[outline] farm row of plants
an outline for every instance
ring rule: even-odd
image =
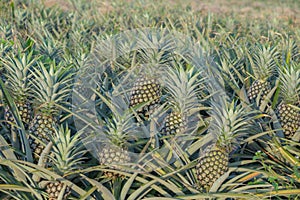
[[[109,199],[163,199],[300,199],[300,130],[300,55],[299,50],[300,32],[299,25],[295,21],[281,18],[242,18],[232,13],[215,14],[174,3],[169,7],[166,2],[139,1],[134,3],[125,1],[113,2],[106,11],[100,10],[98,1],[66,1],[67,7],[49,6],[39,1],[1,1],[0,41],[0,199]]]

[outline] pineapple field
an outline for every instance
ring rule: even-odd
[[[124,0],[105,1],[95,0],[1,0],[0,5],[0,200],[65,200],[69,199],[110,200],[191,200],[222,199],[226,200],[263,199],[300,200],[300,2],[293,0],[256,1],[218,0],[199,1],[191,0],[172,0],[162,1],[140,0],[136,1]]]

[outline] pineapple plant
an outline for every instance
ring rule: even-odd
[[[35,96],[35,114],[33,119],[30,124],[29,128],[30,138],[29,140],[35,161],[37,161],[45,146],[50,140],[49,137],[54,135],[55,128],[60,112],[60,106],[64,106],[71,94],[74,74],[70,65],[65,67],[60,64],[58,65],[51,61],[48,65],[38,61],[38,68],[32,72],[34,77],[32,82],[33,86],[33,93]]]
[[[162,135],[169,135],[184,134],[188,127],[191,128],[190,123],[188,126],[188,121],[191,121],[191,117],[198,111],[197,108],[200,107],[200,102],[199,98],[201,87],[202,80],[200,77],[200,72],[196,71],[195,67],[188,66],[188,69],[184,69],[184,67],[179,63],[174,66],[168,69],[164,80],[165,91],[168,96],[167,101],[170,107],[170,111],[165,118],[163,127],[162,131]]]
[[[99,136],[101,137],[98,148],[99,150],[98,157],[100,165],[106,166],[110,169],[118,170],[122,171],[121,165],[128,164],[131,160],[129,152],[129,138],[137,134],[133,117],[132,110],[128,108],[128,105],[121,95],[116,95],[113,91],[113,94],[108,95],[105,97],[102,96],[101,99],[105,98],[104,102],[111,112],[100,121],[104,128],[103,129]],[[124,177],[119,173],[115,172],[104,171],[104,176],[113,180],[119,177],[122,178]]]
[[[137,74],[137,79],[134,79],[135,82],[131,90],[130,99],[130,108],[137,108],[137,112],[138,116],[142,119],[148,120],[149,118],[155,111],[159,106],[161,102],[162,92],[162,85],[161,78],[163,69],[167,67],[167,63],[169,62],[173,52],[176,45],[172,39],[168,37],[168,34],[164,35],[164,33],[152,32],[152,30],[142,30],[138,32],[139,37],[137,40],[138,45],[140,49],[137,53],[137,61],[142,64],[137,66],[139,71]]]
[[[73,171],[80,169],[81,164],[84,162],[84,156],[86,152],[83,145],[81,138],[83,132],[77,132],[73,134],[67,125],[60,125],[54,132],[53,138],[51,138],[53,145],[52,149],[53,157],[50,158],[53,164],[52,170],[65,179],[70,180],[77,176]],[[60,195],[63,200],[67,199],[71,192],[70,186],[66,185],[63,180],[58,179],[56,180],[52,180],[46,183],[46,191],[48,195],[48,200],[58,200]]]
[[[15,57],[9,56],[5,59],[1,59],[4,66],[6,73],[4,74],[6,81],[7,88],[10,93],[13,94],[12,96],[18,110],[20,116],[25,128],[27,129],[32,117],[33,111],[31,103],[31,99],[32,83],[29,81],[32,77],[31,71],[34,64],[35,64],[36,60],[33,56],[33,52],[32,51],[28,53],[18,53]],[[16,125],[15,120],[8,106],[6,106],[5,111],[5,118],[8,130],[12,130]]]
[[[196,176],[198,181],[198,185],[201,190],[209,191],[209,190],[215,182],[219,178],[229,170],[228,166],[230,157],[230,153],[234,150],[240,145],[242,140],[245,136],[249,136],[251,129],[252,125],[251,121],[253,120],[253,111],[249,111],[245,108],[240,105],[237,105],[235,101],[230,102],[232,103],[228,103],[224,97],[220,97],[220,102],[212,102],[212,110],[211,114],[212,120],[209,128],[208,133],[213,135],[216,140],[212,144],[208,145],[202,153],[201,153],[195,168],[196,172]]]
[[[280,94],[281,100],[277,107],[276,112],[280,123],[284,133],[285,137],[289,139],[293,137],[299,128],[300,124],[300,114],[299,105],[300,101],[299,97],[300,87],[300,65],[293,63],[288,66],[282,68],[279,72],[279,78],[281,83],[280,88]]]
[[[252,55],[248,54],[249,59],[251,64],[251,68],[253,72],[253,77],[254,81],[251,85],[247,91],[247,95],[250,102],[257,102],[258,96],[259,98],[259,102],[257,105],[261,104],[263,100],[266,100],[267,95],[270,93],[271,89],[271,84],[270,80],[272,77],[276,72],[276,62],[278,58],[278,53],[275,47],[256,46],[253,50]]]

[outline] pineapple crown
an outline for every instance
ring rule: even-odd
[[[166,30],[158,31],[154,29],[142,29],[144,30],[139,30],[135,33],[138,35],[136,43],[137,54],[136,59],[137,61],[142,67],[140,72],[148,77],[150,76],[158,78],[161,76],[161,70],[165,68],[168,63],[173,59],[173,53],[175,50],[176,42],[170,33]]]
[[[292,63],[290,65],[284,66],[279,70],[279,78],[281,83],[280,88],[280,93],[283,100],[284,101],[287,103],[292,103],[290,104],[299,103],[300,99],[299,100],[300,88],[300,64]]]
[[[126,144],[128,137],[136,135],[137,131],[133,118],[132,111],[128,106],[125,99],[123,97],[123,92],[118,93],[116,86],[113,86],[115,90],[110,93],[106,93],[105,96],[99,93],[96,94],[101,98],[101,102],[107,106],[110,112],[105,112],[106,114],[100,122],[103,128],[103,132],[106,138],[101,138],[101,142],[111,143],[117,146],[124,148]]]
[[[38,105],[42,112],[53,114],[57,112],[58,105],[63,105],[67,100],[71,93],[72,89],[74,73],[71,66],[63,66],[60,64],[55,64],[55,60],[46,65],[42,62],[38,62],[38,65],[37,69],[31,71],[34,77],[32,81],[33,89],[33,94]]]
[[[160,32],[155,29],[147,29],[143,30],[140,30],[136,33],[139,35],[137,42],[137,46],[139,47],[139,57],[143,63],[158,64],[163,64],[168,62],[172,56],[172,52],[174,52],[174,47],[176,47],[176,41],[170,36],[172,35],[165,30],[164,30]]]
[[[251,64],[253,73],[254,75],[254,79],[259,80],[265,81],[269,78],[276,73],[276,63],[279,57],[279,54],[276,48],[271,46],[267,47],[261,45],[257,45],[252,49],[248,52],[248,57]]]
[[[55,134],[53,140],[53,149],[54,157],[50,157],[54,163],[54,167],[55,171],[61,175],[65,175],[69,173],[71,173],[75,170],[79,169],[81,164],[83,163],[84,157],[83,157],[86,152],[86,151],[80,138],[83,132],[76,132],[76,133],[72,135],[71,131],[67,125],[65,126],[61,125],[55,130]]]
[[[199,94],[201,89],[202,79],[200,79],[200,72],[196,71],[196,70],[193,66],[189,66],[186,70],[180,63],[176,63],[177,66],[167,68],[166,72],[166,76],[164,76],[164,85],[167,91],[167,93],[171,95],[167,97],[170,104],[177,112],[186,114],[191,111],[191,109],[199,107]]]
[[[289,64],[291,61],[296,59],[299,58],[300,55],[299,48],[295,40],[292,38],[288,36],[286,36],[287,38],[282,40],[282,42],[280,44],[282,56],[282,61],[283,59],[284,63]]]
[[[31,70],[33,66],[36,62],[36,58],[33,58],[33,53],[32,51],[28,53],[24,53],[18,52],[18,54],[14,57],[9,55],[7,59],[1,59],[2,62],[5,68],[6,73],[5,74],[6,83],[8,84],[8,87],[7,87],[15,99],[21,101],[28,97],[28,96],[31,92],[32,86],[31,82],[29,81],[32,77]]]
[[[216,145],[221,148],[225,150],[229,153],[233,150],[239,145],[241,140],[245,136],[249,135],[252,125],[252,121],[254,118],[255,111],[250,111],[246,108],[241,105],[236,103],[236,101],[229,102],[224,98],[220,97],[220,102],[213,101],[211,105],[212,107],[211,116],[213,120],[210,126],[209,132],[215,135],[216,141]]]

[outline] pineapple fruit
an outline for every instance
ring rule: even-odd
[[[178,112],[171,112],[166,116],[164,124],[163,131],[162,131],[164,135],[173,135],[177,134],[184,133],[186,129],[186,120],[182,113]]]
[[[207,147],[202,156],[200,157],[196,167],[196,171],[198,180],[200,185],[206,189],[207,189],[212,186],[215,181],[225,173],[228,171],[229,157],[229,155],[226,149],[215,146],[211,146]]]
[[[279,104],[276,111],[283,131],[286,138],[292,138],[295,134],[299,128],[300,124],[300,114],[299,105],[300,101],[299,97],[300,87],[300,64],[292,64],[280,70],[279,78],[281,82],[280,89],[281,102]]]
[[[58,200],[59,194],[61,193],[64,186],[64,184],[62,182],[58,181],[54,182],[52,182],[48,183],[46,187],[47,187],[46,191],[48,194],[49,200]],[[63,195],[63,199],[67,199],[67,198],[70,194],[71,193],[70,188],[71,187],[66,187],[66,188]]]
[[[247,92],[247,95],[250,102],[256,102],[257,98],[260,97],[259,100],[260,100],[258,104],[257,105],[261,104],[263,100],[266,100],[267,95],[270,93],[271,89],[271,85],[270,78],[275,74],[276,70],[276,59],[278,59],[278,55],[279,55],[276,49],[271,47],[258,46],[254,48],[253,57],[249,56],[255,81],[253,82]]]
[[[130,163],[130,157],[128,152],[124,148],[115,146],[113,145],[103,145],[103,149],[100,151],[99,156],[99,161],[100,165],[103,165],[110,166],[111,169],[117,169],[114,165]],[[108,171],[104,173],[105,175],[105,177],[114,179],[118,177],[122,177],[120,174],[112,172],[108,172]]]
[[[212,102],[212,112],[211,116],[214,120],[212,121],[209,129],[209,133],[214,135],[216,139],[213,144],[209,145],[201,154],[198,160],[196,167],[196,173],[199,189],[208,191],[215,182],[219,178],[228,171],[229,157],[230,153],[239,145],[244,136],[249,135],[251,126],[251,122],[253,119],[252,111],[248,111],[240,105],[236,105],[234,101],[232,103],[228,103],[225,98],[218,102]]]
[[[130,97],[130,103],[129,107],[131,108],[138,107],[137,114],[142,118],[148,119],[150,115],[154,113],[155,109],[159,106],[161,94],[161,88],[160,84],[157,79],[152,77],[142,76],[136,80],[132,89]]]
[[[33,90],[35,97],[36,95],[35,102],[36,108],[34,117],[30,124],[29,129],[30,136],[29,140],[35,161],[37,161],[46,144],[50,141],[50,137],[53,136],[56,122],[59,115],[59,110],[58,106],[62,106],[66,103],[67,99],[71,93],[72,87],[73,73],[70,67],[64,67],[60,65],[57,65],[53,62],[49,64],[49,66],[44,65],[42,62],[38,62],[38,69],[32,72],[34,76],[33,83]]]
[[[32,76],[30,71],[34,64],[36,60],[32,56],[33,51],[28,53],[18,53],[18,55],[14,57],[10,57],[10,56],[6,59],[2,60],[6,71],[5,76],[8,91],[12,96],[20,116],[25,128],[28,128],[29,123],[32,117],[33,111],[30,100],[32,86],[29,80]],[[4,114],[5,114],[6,125],[9,130],[13,130],[13,129],[16,125],[14,117],[10,110],[9,106],[6,106]]]

